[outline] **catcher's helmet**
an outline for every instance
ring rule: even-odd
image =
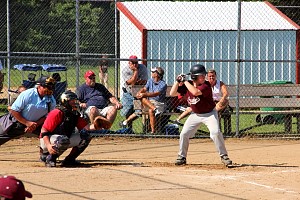
[[[191,79],[196,79],[197,77],[197,75],[206,75],[207,73],[205,67],[202,65],[198,64],[193,66],[192,66],[190,70]]]
[[[72,111],[77,111],[79,106],[78,99],[77,95],[73,92],[69,90],[68,90],[64,92],[63,92],[60,97],[59,102],[61,106],[66,108],[67,110]],[[74,104],[70,105],[70,100],[76,100]]]

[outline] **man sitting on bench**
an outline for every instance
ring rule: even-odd
[[[157,116],[165,110],[165,106],[164,103],[166,95],[167,87],[167,85],[163,79],[164,71],[161,67],[157,67],[153,69],[151,69],[151,72],[152,78],[148,80],[145,86],[137,93],[136,98],[140,100],[141,101],[143,106],[149,108],[149,114],[151,130],[151,134],[155,134],[155,117]],[[126,127],[128,123],[136,119],[138,115],[138,114],[134,113],[127,118],[127,119],[120,123],[121,128],[122,127]]]

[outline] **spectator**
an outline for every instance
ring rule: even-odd
[[[112,95],[104,85],[95,82],[95,73],[90,70],[85,73],[84,77],[85,79],[85,83],[80,86],[77,91],[77,93],[80,103],[80,107],[84,109],[86,109],[85,112],[89,118],[91,123],[93,123],[95,118],[100,115],[101,116],[105,117],[111,124],[113,123],[115,119],[117,114],[117,110],[121,109],[122,108],[122,104]],[[113,106],[109,106],[109,103],[115,104]]]
[[[2,92],[4,79],[4,74],[2,72],[3,68],[1,60],[0,61],[0,94]]]
[[[137,56],[133,55],[129,57],[128,65],[122,72],[122,73],[124,80],[124,84],[122,88],[123,94],[121,100],[122,106],[123,104],[123,108],[121,111],[121,116],[125,116],[127,120],[128,119],[130,115],[134,113],[134,108],[133,104],[134,98],[132,94],[131,89],[133,85],[145,85],[148,79],[148,75],[146,66],[138,63],[138,59]],[[128,127],[132,128],[132,123],[130,122],[129,121],[128,126]]]
[[[35,80],[36,74],[32,73],[29,73],[28,76],[28,81],[35,82]]]
[[[12,105],[19,94],[27,89],[25,86],[21,85],[20,85],[16,91],[9,90],[9,92],[14,94],[15,95],[13,98],[11,93],[10,95],[10,99],[11,97],[10,101],[10,105],[8,106],[8,110],[12,109],[11,108],[11,104]]]
[[[32,73],[29,73],[27,79],[28,80],[23,80],[23,86],[27,88],[27,89],[32,88],[36,85],[36,81],[35,80],[36,74]]]
[[[26,196],[28,198],[32,198],[32,194],[28,191],[25,190],[25,187],[22,181],[13,176],[4,176],[0,177],[0,199],[3,200],[25,200]]]
[[[185,76],[183,75],[179,75],[176,80],[177,80],[173,85],[170,92],[170,95],[173,96],[184,93],[188,95],[188,99],[192,112],[188,118],[185,122],[180,135],[179,148],[178,156],[175,165],[182,165],[186,164],[186,159],[189,146],[189,141],[195,134],[200,124],[202,123],[207,126],[210,132],[210,136],[213,141],[221,159],[221,162],[227,166],[232,164],[232,162],[229,158],[227,152],[222,132],[220,130],[219,123],[218,114],[215,108],[215,104],[212,97],[212,90],[209,82],[205,80],[206,72],[206,68],[202,65],[198,64],[193,66],[190,70],[191,77],[192,81],[186,81]],[[183,85],[179,87],[179,82],[183,82]]]
[[[79,105],[77,95],[70,91],[66,91],[61,94],[58,107],[50,112],[47,117],[45,121],[41,130],[40,139],[41,155],[40,159],[45,162],[46,167],[56,167],[56,160],[63,152],[72,147],[70,154],[66,157],[61,165],[68,166],[76,165],[81,164],[75,160],[86,148],[89,145],[91,138],[88,133],[83,130],[89,130],[94,129],[93,125],[89,125],[84,119],[80,117],[78,110]],[[75,126],[81,132],[79,134],[75,132]]]
[[[100,83],[104,85],[107,89],[108,87],[108,62],[107,58],[108,58],[107,56],[103,55],[101,61],[100,59],[99,74]]]
[[[181,126],[184,125],[179,121],[182,119],[188,116],[192,111],[193,110],[189,107],[186,95],[184,94],[177,94],[179,102],[181,102],[179,106],[178,105],[177,110],[183,111],[182,112],[182,113],[172,122]],[[180,81],[179,86],[183,86],[183,82],[181,82]]]
[[[152,74],[152,78],[148,80],[145,86],[137,93],[136,98],[140,100],[145,107],[149,108],[149,116],[150,120],[151,134],[155,134],[156,127],[155,126],[155,121],[156,121],[155,117],[161,113],[164,112],[165,108],[165,103],[164,105],[166,95],[167,85],[163,79],[164,74],[164,70],[160,67],[155,67],[157,68],[151,69]],[[132,120],[136,119],[137,115],[137,114],[134,113],[128,117],[129,118],[120,123],[123,127],[128,125],[127,124]]]
[[[25,89],[27,88],[22,85],[18,87],[17,92],[19,94],[24,91],[27,90]]]
[[[4,143],[13,138],[18,137],[26,133],[33,133],[39,135],[41,127],[49,111],[55,109],[56,103],[54,97],[52,96],[55,85],[54,79],[50,77],[43,76],[38,79],[36,88],[31,88],[26,90],[19,95],[16,100],[12,105],[9,113],[5,115],[0,118],[0,145],[4,144]]]
[[[56,82],[60,82],[61,81],[61,77],[59,73],[54,73],[53,72],[52,77]]]
[[[207,75],[208,80],[211,85],[213,93],[213,100],[215,101],[216,105],[216,110],[219,111],[223,110],[224,109],[228,106],[228,93],[226,85],[221,81],[219,80],[217,80],[217,75],[215,70],[213,69],[209,69]]]

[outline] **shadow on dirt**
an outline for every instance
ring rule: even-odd
[[[80,161],[80,164],[75,166],[66,166],[69,167],[75,168],[73,167],[80,168],[90,168],[104,166],[125,166],[123,165],[135,166],[139,167],[143,165],[143,163],[135,162],[131,160],[77,160]],[[58,161],[58,166],[60,166],[61,161]],[[64,167],[63,165],[62,167]]]

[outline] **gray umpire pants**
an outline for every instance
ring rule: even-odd
[[[180,138],[179,143],[180,149],[178,155],[182,157],[187,157],[187,153],[189,145],[189,139],[195,136],[195,134],[200,124],[202,123],[206,125],[210,132],[210,137],[213,141],[218,152],[220,156],[227,155],[227,152],[222,132],[221,133],[219,125],[218,112],[214,109],[210,113],[200,114],[192,113],[187,119],[180,134]]]

